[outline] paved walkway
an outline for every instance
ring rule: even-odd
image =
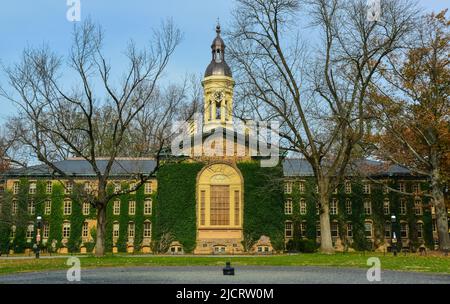
[[[237,283],[258,284],[368,284],[365,269],[336,268],[320,267],[288,267],[246,266],[236,267],[236,276],[223,276],[221,267],[145,267],[123,268],[105,268],[81,270],[81,284],[116,284],[120,283],[161,284],[232,284]],[[429,274],[409,272],[387,271],[382,271],[380,283],[399,284],[450,284],[450,275]],[[0,283],[13,284],[24,283],[51,284],[67,284],[66,271],[50,271],[8,275],[0,275]]]

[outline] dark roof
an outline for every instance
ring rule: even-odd
[[[152,172],[156,165],[155,160],[149,159],[117,159],[112,167],[111,176],[126,176],[132,174],[140,174],[138,173],[148,174]],[[411,175],[410,171],[403,167],[396,165],[387,165],[382,162],[370,160],[364,160],[358,162],[355,167],[362,171],[369,172],[371,176],[406,176]],[[70,159],[57,162],[54,164],[69,175],[75,176],[90,177],[95,176],[91,166],[86,160],[80,159]],[[304,159],[284,159],[282,163],[284,176],[289,177],[314,176],[311,165]],[[52,175],[50,169],[44,164],[21,169],[14,169],[9,171],[4,174],[5,177],[29,176],[38,177],[47,177]],[[105,170],[108,160],[97,160],[97,165],[102,172]]]
[[[147,173],[151,173],[154,169],[156,165],[156,161],[149,159],[117,159],[114,163],[111,169],[111,176],[123,176],[132,174]],[[82,159],[69,159],[53,163],[57,167],[68,175],[75,176],[96,176],[89,162]],[[10,170],[4,175],[9,176],[51,176],[52,170],[46,165],[38,165],[26,168]],[[101,172],[105,171],[108,161],[105,159],[101,159],[96,161],[98,167]]]
[[[225,76],[232,77],[232,73],[230,68],[227,63],[223,61],[219,63],[212,61],[208,66],[205,72],[205,77],[214,76],[218,75],[219,76]]]
[[[370,160],[360,160],[353,165],[354,170],[364,172],[369,175],[374,177],[379,176],[406,176],[411,175],[411,171],[406,168],[402,167],[398,165],[393,165],[378,161]],[[309,176],[315,175],[311,166],[307,160],[303,159],[285,159],[283,162],[283,168],[284,176],[290,177]],[[352,170],[349,170],[349,176],[353,175]]]

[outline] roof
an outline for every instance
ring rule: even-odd
[[[126,176],[132,174],[149,174],[155,169],[156,161],[152,159],[133,159],[117,159],[112,166],[111,176]],[[388,165],[382,162],[370,160],[363,160],[356,163],[356,167],[361,171],[370,172],[370,176],[406,176],[411,175],[410,171],[403,167],[396,165]],[[53,163],[59,168],[64,171],[67,175],[83,177],[93,177],[95,174],[89,162],[83,159],[69,159]],[[304,159],[284,159],[282,162],[284,176],[289,177],[308,177],[314,175],[311,165]],[[44,164],[21,169],[14,169],[5,173],[5,177],[31,176],[36,177],[47,177],[52,176],[50,168]],[[105,170],[108,160],[106,159],[99,159],[96,164],[102,172]]]
[[[152,172],[156,166],[156,161],[151,159],[116,159],[111,169],[111,176],[123,176],[133,174],[138,174],[140,173],[147,174]],[[78,159],[69,159],[53,163],[56,167],[64,172],[68,175],[75,176],[81,176],[86,177],[95,176],[95,172],[89,162],[83,159]],[[34,176],[38,177],[45,176],[52,176],[52,170],[46,165],[38,165],[20,169],[16,169],[6,172],[5,176]],[[96,162],[99,169],[103,174],[105,170],[109,159],[98,159]]]

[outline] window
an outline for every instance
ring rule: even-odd
[[[73,183],[71,182],[66,182],[65,187],[65,194],[71,194],[73,189]]]
[[[352,213],[352,204],[351,200],[347,198],[346,201],[346,213],[349,215],[353,214]]]
[[[345,193],[347,194],[351,194],[352,190],[351,182],[350,181],[346,181],[345,184]]]
[[[320,213],[320,203],[318,202],[316,202],[316,215],[319,215]]]
[[[416,225],[417,237],[419,238],[423,238],[423,224],[422,222],[418,222]]]
[[[129,201],[129,215],[135,215],[136,209],[136,202],[134,201]]]
[[[49,224],[44,224],[43,227],[42,237],[45,239],[48,239],[49,237]]]
[[[83,216],[84,214],[86,216],[90,214],[90,204],[86,202],[84,202],[82,206],[82,210]]]
[[[115,200],[117,201],[114,201],[113,206],[113,215],[120,215],[120,206],[121,202],[119,200]]]
[[[135,224],[132,222],[131,221],[128,225],[128,237],[130,238],[134,238],[135,234]]]
[[[336,199],[332,199],[330,206],[330,215],[337,215],[338,213],[338,201]]]
[[[72,211],[72,201],[70,200],[65,200],[64,203],[63,214],[66,215],[71,215]]]
[[[129,184],[129,191],[134,194],[136,189],[136,184],[137,183],[133,182]]]
[[[371,186],[370,184],[366,182],[365,184],[364,182],[363,189],[363,193],[366,194],[370,194],[371,192]]]
[[[385,238],[391,238],[392,236],[391,226],[391,222],[387,221],[384,226]]]
[[[234,193],[235,211],[235,224],[237,227],[240,223],[240,192],[239,190],[235,190]]]
[[[285,203],[285,214],[289,215],[292,214],[292,199],[287,199]]]
[[[316,225],[316,236],[317,238],[321,237],[321,231],[320,222],[317,222]]]
[[[289,221],[285,223],[285,234],[286,238],[291,238],[293,235],[292,226],[292,222]]]
[[[118,238],[119,236],[119,223],[115,222],[113,225],[113,238]]]
[[[404,238],[408,238],[409,233],[408,224],[406,222],[402,222],[400,227],[401,237]]]
[[[300,225],[300,237],[304,238],[305,236],[306,238],[307,226],[306,222],[301,222]]]
[[[28,203],[28,214],[30,215],[34,215],[35,213],[35,202],[32,200],[31,199]]]
[[[389,199],[385,199],[383,203],[383,209],[384,215],[389,215],[390,213],[390,203]]]
[[[16,181],[15,183],[14,181],[13,188],[13,194],[18,194],[19,192],[19,190],[20,186],[18,181]]]
[[[18,205],[17,200],[13,200],[12,203],[12,211],[11,209],[12,215],[16,215],[18,211]]]
[[[286,182],[285,185],[285,193],[287,194],[291,194],[292,192],[292,182]]]
[[[415,194],[419,194],[420,192],[420,184],[418,183],[414,183],[412,186],[412,192]]]
[[[317,184],[315,188],[316,194],[320,193],[319,192],[319,188]]]
[[[50,215],[51,213],[51,200],[47,200],[45,201],[44,210],[44,214],[46,215]]]
[[[407,211],[407,203],[405,199],[401,199],[400,202],[400,214],[402,215],[406,215]]]
[[[332,222],[331,225],[331,236],[334,237],[338,237],[338,223],[336,222]]]
[[[206,213],[206,201],[205,203],[206,197],[206,191],[202,190],[201,192],[200,201],[200,221],[201,225],[205,225]]]
[[[301,193],[305,193],[305,184],[302,180],[299,184],[299,192]]]
[[[151,215],[152,213],[152,200],[145,200],[144,205],[144,215]]]
[[[84,185],[84,191],[85,193],[90,194],[92,189],[91,184],[90,182],[85,182]]]
[[[144,187],[145,194],[152,194],[152,182],[146,182],[145,185],[145,189]]]
[[[384,185],[386,186],[383,186],[383,194],[388,194],[389,193],[389,189],[388,186]]]
[[[151,223],[147,221],[147,222],[144,223],[144,238],[150,238],[151,236]]]
[[[353,228],[352,223],[347,223],[347,237],[353,237]]]
[[[16,227],[17,226],[13,225],[11,227],[10,237],[13,238],[15,238],[16,234]]]
[[[51,194],[52,192],[52,188],[53,190],[52,185],[53,185],[52,181],[47,181],[46,186],[46,194]]]
[[[404,192],[405,192],[405,183],[399,183],[399,191]]]
[[[365,234],[366,238],[372,238],[373,235],[372,222],[365,222]]]
[[[29,194],[36,194],[36,186],[37,188],[36,182],[30,182],[29,187]]]
[[[364,200],[364,211],[366,215],[371,215],[372,213],[372,207],[371,202],[370,200],[366,200],[365,202]]]
[[[416,199],[415,202],[415,215],[422,215],[423,212],[422,207],[422,203],[421,199]]]
[[[300,214],[302,215],[306,215],[307,211],[307,205],[305,200],[303,199],[301,199],[300,202]]]
[[[34,229],[34,225],[33,224],[29,224],[27,227],[26,236],[27,239],[31,239],[33,236]]]
[[[435,234],[437,231],[437,224],[436,219],[433,219],[432,222],[432,230]]]
[[[82,236],[83,238],[87,238],[89,234],[89,226],[88,222],[84,222],[82,228]]]
[[[210,224],[214,226],[225,226],[230,225],[230,193],[229,186],[215,185],[211,185],[210,214]]]
[[[63,225],[63,238],[66,239],[70,238],[70,228],[71,230],[70,222],[64,222]]]
[[[114,184],[114,193],[117,194],[121,191],[121,184],[117,182],[115,183]]]

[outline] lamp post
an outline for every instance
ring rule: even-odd
[[[396,217],[395,215],[391,215],[391,223],[392,239],[391,243],[394,257],[395,256],[397,256],[397,239],[396,234],[394,230],[395,225],[394,225],[396,222]]]
[[[37,216],[36,220],[37,226],[36,243],[36,248],[35,255],[37,259],[39,258],[40,254],[40,244],[41,234],[42,222],[42,218],[41,216]]]

